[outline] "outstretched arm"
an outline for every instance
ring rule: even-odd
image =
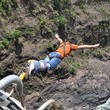
[[[63,41],[58,34],[55,34],[56,39],[61,43],[59,44],[63,43]]]
[[[89,48],[95,48],[99,46],[101,44],[97,43],[99,44],[91,45],[80,45],[79,44],[78,49]]]

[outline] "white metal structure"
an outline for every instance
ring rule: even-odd
[[[22,98],[23,94],[23,86],[22,82],[18,76],[16,75],[10,75],[6,77],[1,80],[0,81],[0,110],[2,109],[3,110],[26,110],[25,106],[24,108],[23,100],[23,96]],[[16,84],[17,90],[19,94],[19,97],[21,102],[20,102],[14,98],[12,97],[11,96],[13,92],[12,90],[10,93],[5,92],[3,89],[8,87],[8,86],[12,84]],[[42,105],[38,110],[46,110],[47,108],[51,108],[51,110],[58,110],[57,107],[57,102],[56,104],[55,100],[51,99],[49,100]]]

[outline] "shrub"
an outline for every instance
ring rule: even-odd
[[[23,34],[23,32],[19,30],[15,30],[12,34],[13,38],[16,39],[20,38]]]
[[[4,74],[4,71],[1,67],[0,69],[0,80],[2,78]]]
[[[13,30],[15,31],[11,31],[7,33],[6,34],[5,38],[6,38],[10,41],[15,40],[13,39],[17,39],[22,36],[22,32],[19,30]]]
[[[38,17],[39,20],[39,24],[43,26],[46,25],[47,21],[46,21],[45,17],[41,16]]]
[[[16,0],[0,0],[0,14],[5,15],[9,14],[12,9],[12,8],[16,8],[17,7],[17,3]]]
[[[29,27],[26,26],[26,27],[21,30],[19,29],[13,30],[11,31],[6,33],[6,35],[5,35],[3,40],[1,41],[0,42],[0,48],[3,49],[8,47],[10,42],[11,42],[15,40],[20,38],[21,37],[25,37],[32,34],[32,33]]]
[[[0,49],[4,49],[5,47],[2,43],[1,41],[0,43]]]
[[[76,61],[69,60],[66,58],[65,57],[65,61],[68,67],[68,71],[72,74],[75,74],[76,71],[80,65],[80,63],[78,62],[74,62]]]
[[[28,36],[32,34],[32,29],[31,31],[30,27],[26,26],[22,33],[22,34],[24,37]]]
[[[55,48],[52,42],[50,40],[48,43],[49,50],[55,50]]]
[[[2,41],[2,43],[6,49],[9,45],[9,42],[5,37]]]
[[[110,14],[110,11],[107,9],[103,7],[102,7],[98,9],[98,11],[101,15],[102,17],[106,19],[109,18]]]
[[[9,46],[9,42],[5,37],[0,43],[0,49],[3,49],[8,47]]]
[[[79,62],[73,62],[71,61],[69,65],[68,69],[71,74],[74,74],[80,65]]]
[[[62,15],[60,15],[55,18],[55,22],[60,26],[65,26],[67,22],[67,19]]]

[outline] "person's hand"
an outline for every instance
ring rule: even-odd
[[[56,32],[55,36],[58,40],[59,36]]]
[[[93,45],[93,47],[97,47],[101,44],[98,43],[98,44]]]

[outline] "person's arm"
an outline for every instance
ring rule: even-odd
[[[101,44],[97,43],[99,44],[91,45],[80,45],[79,44],[78,49],[89,48],[95,48],[99,46]]]
[[[55,34],[56,39],[60,42],[60,44],[64,42],[60,37],[58,34]]]

